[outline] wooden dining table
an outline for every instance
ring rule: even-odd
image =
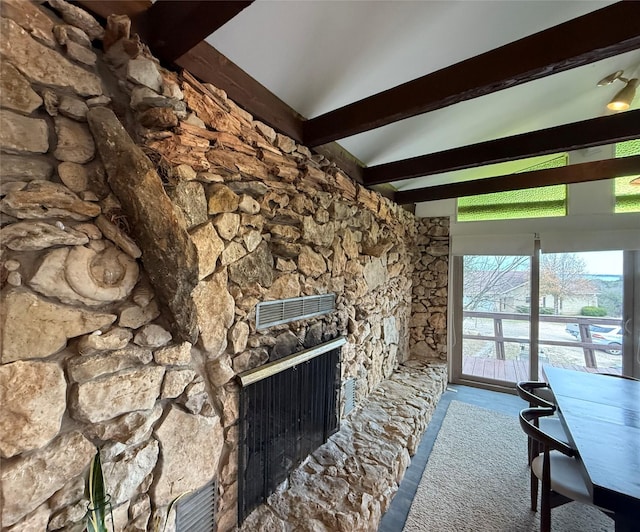
[[[573,446],[577,449],[585,480],[593,498],[594,504],[615,513],[615,532],[640,532],[640,381],[631,380],[605,375],[568,370],[544,365],[543,374],[555,396],[560,418]]]

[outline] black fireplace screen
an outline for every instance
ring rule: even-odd
[[[337,431],[340,384],[340,348],[331,350],[263,379],[243,387],[240,394],[240,427],[238,500],[239,522],[243,522],[246,516],[269,496],[305,458]]]

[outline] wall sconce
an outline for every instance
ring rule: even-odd
[[[630,106],[635,96],[638,83],[638,78],[631,78],[631,79],[623,77],[623,71],[619,70],[600,80],[597,85],[600,86],[604,86],[609,85],[618,80],[625,83],[625,87],[621,89],[607,105],[607,108],[614,111],[623,111],[629,109]]]

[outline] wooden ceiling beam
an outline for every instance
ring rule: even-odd
[[[518,190],[555,185],[586,182],[640,174],[640,155],[621,158],[584,163],[555,168],[534,171],[530,171],[464,182],[448,184],[403,191],[395,191],[394,200],[399,204],[408,204],[421,202],[471,196],[499,192]]]
[[[337,143],[331,143],[316,147],[312,151],[315,153],[322,155],[337,166],[340,170],[350,177],[359,184],[363,184],[363,174],[365,166],[361,161]]]
[[[158,0],[148,9],[137,16],[135,22],[143,40],[150,46],[156,57],[168,64],[172,63],[238,14],[247,7],[252,4],[253,0],[226,0],[206,1],[184,0]]]
[[[302,123],[304,118],[266,88],[205,41],[202,41],[186,53],[175,60],[175,64],[187,70],[202,81],[213,85],[225,91],[232,100],[259,120],[292,138],[298,143],[302,143]]]
[[[77,4],[86,10],[105,19],[110,15],[127,15],[132,19],[141,13],[149,9],[154,4],[149,0],[77,0],[72,3]]]
[[[585,148],[640,138],[640,109],[623,113],[591,119],[466,146],[364,168],[364,185],[368,186],[475,167]]]
[[[617,3],[450,66],[311,119],[304,124],[304,144],[314,146],[344,138],[401,120],[504,89],[640,48],[640,2],[629,1]]]

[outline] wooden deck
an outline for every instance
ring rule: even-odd
[[[474,357],[465,357],[463,360],[463,366],[462,370],[463,376],[472,376],[481,378],[492,379],[509,382],[516,382],[530,379],[528,370],[529,360],[499,360],[490,358]],[[620,369],[604,368],[588,368],[577,365],[552,363],[551,366],[575,370],[578,371],[596,373],[621,373]]]

